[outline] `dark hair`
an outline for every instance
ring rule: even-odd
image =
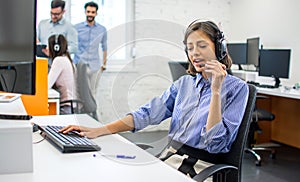
[[[84,8],[85,8],[86,10],[87,6],[95,7],[97,12],[98,8],[98,4],[94,2],[89,2],[85,4]]]
[[[53,0],[51,3],[51,9],[61,7],[62,10],[64,10],[65,6],[65,1],[59,0]]]
[[[196,32],[194,31],[200,30],[206,34],[209,38],[215,45],[216,39],[217,39],[220,32],[217,25],[211,21],[196,21],[195,23],[191,23],[186,30],[183,42],[185,46],[185,50],[189,61],[189,66],[187,72],[188,74],[195,75],[197,74],[197,72],[188,56],[187,49],[187,39],[191,33]],[[229,55],[227,54],[220,62],[226,65],[227,70],[228,69],[231,67],[232,63],[232,61]]]
[[[74,68],[73,65],[72,60],[69,53],[67,49],[68,46],[66,38],[61,34],[57,35],[51,35],[48,39],[48,41],[49,57],[52,61],[58,56],[67,56],[70,61],[70,62],[72,65],[73,70],[74,72]],[[60,45],[59,46],[59,51],[55,51],[54,46],[56,44]]]

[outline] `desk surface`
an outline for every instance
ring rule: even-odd
[[[48,92],[48,99],[57,99],[58,98],[59,100],[60,96],[59,92],[54,89],[49,89]]]
[[[263,88],[257,87],[258,91],[258,93],[270,95],[274,96],[278,96],[283,97],[295,99],[300,99],[300,90],[291,89],[286,91],[284,87],[269,89],[271,88]]]
[[[19,181],[26,182],[37,182],[70,181],[74,182],[93,181],[134,181],[138,182],[143,181],[162,181],[162,179],[169,181],[194,181],[184,175],[138,147],[119,135],[117,134],[95,138],[94,141],[102,148],[100,152],[91,152],[81,153],[63,154],[53,146],[49,142],[45,140],[39,143],[33,145],[33,159],[34,169],[33,173],[8,174],[0,175],[0,181],[6,181],[15,182]],[[57,116],[37,116],[30,121],[45,125],[50,123],[54,125],[78,124],[93,127],[102,125],[87,115],[61,115]],[[117,155],[115,154],[136,155],[136,159],[118,159],[111,157],[103,156],[106,155]],[[33,134],[33,142],[36,142],[42,139],[42,138],[38,132]]]
[[[7,103],[0,103],[0,114],[21,114],[19,115],[23,114],[26,115],[27,113],[25,108],[22,102],[21,98],[19,98],[11,102]]]
[[[281,87],[273,89],[256,87],[258,88],[258,93],[271,95],[295,99],[300,99],[300,90],[291,89],[287,90],[286,90],[284,86],[281,86]],[[274,79],[270,77],[264,77],[258,76],[258,72],[251,71],[237,70],[232,70],[234,76],[236,76],[246,81],[254,81],[263,84],[273,85],[274,83]]]

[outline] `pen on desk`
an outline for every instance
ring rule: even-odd
[[[108,157],[112,157],[124,159],[135,159],[136,157],[136,156],[122,155],[119,154],[115,155],[109,155],[101,154],[101,156]],[[93,154],[93,157],[96,157],[96,154]]]

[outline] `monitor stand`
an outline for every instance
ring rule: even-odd
[[[273,76],[275,81],[275,83],[274,87],[277,88],[280,86],[280,81],[279,77]]]
[[[242,66],[240,65],[242,64],[238,64],[238,68],[239,70],[243,70]]]

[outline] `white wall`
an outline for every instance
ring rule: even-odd
[[[182,43],[184,32],[189,23],[196,19],[202,19],[206,20],[209,19],[222,24],[223,30],[228,29],[230,18],[230,4],[228,0],[186,0],[135,0],[135,19],[139,21],[136,26],[136,35],[135,39],[137,40],[137,56],[144,56],[159,55],[171,60],[187,60],[183,48],[183,43]],[[141,21],[146,19],[149,21]]]
[[[290,75],[290,79],[281,79],[283,83],[292,85],[300,81],[300,73],[298,70],[300,66],[300,39],[299,32],[300,24],[299,20],[300,14],[299,7],[300,9],[300,1],[294,0],[245,0],[231,0],[231,20],[229,36],[231,40],[244,40],[248,37],[260,36],[260,43],[263,44],[264,48],[287,48],[292,49],[291,56]]]
[[[264,46],[264,48],[292,48],[290,72],[290,80],[282,79],[283,83],[293,84],[300,81],[300,72],[296,69],[300,67],[300,37],[298,32],[300,25],[299,19],[300,15],[299,6],[300,8],[300,1],[294,0],[225,0],[156,0],[135,0],[135,20],[153,19],[157,20],[152,24],[146,22],[137,24],[135,36],[139,40],[136,45],[137,49],[137,56],[160,55],[172,60],[179,60],[186,59],[182,49],[182,41],[184,30],[189,23],[194,20],[199,18],[204,19],[211,19],[217,23],[221,23],[221,28],[224,32],[227,39],[231,42],[245,42],[248,37],[260,36],[260,41]],[[168,26],[162,26],[167,21]],[[146,39],[150,37],[154,38],[152,40]],[[172,35],[169,35],[171,31]],[[160,20],[163,22],[156,21]]]

